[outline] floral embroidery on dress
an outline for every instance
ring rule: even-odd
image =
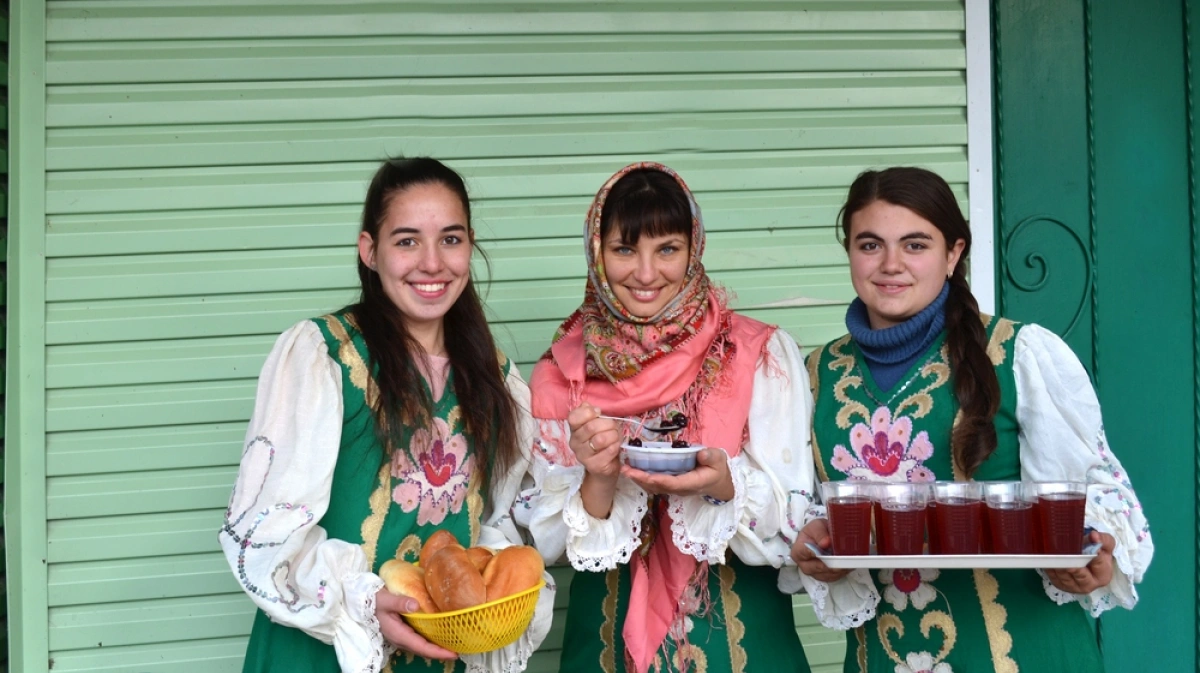
[[[895,667],[895,673],[952,673],[952,669],[949,664],[942,662],[935,664],[933,657],[929,652],[917,652],[908,654],[905,663],[899,664]]]
[[[862,423],[855,424],[850,431],[850,450],[840,443],[833,448],[832,466],[852,479],[919,482],[934,481],[933,472],[921,464],[932,456],[934,449],[925,430],[912,436],[913,425],[911,417],[901,415],[893,421],[889,408],[880,406],[872,415],[870,428]]]
[[[393,491],[393,499],[407,514],[418,508],[417,525],[440,524],[449,513],[456,513],[461,510],[472,470],[473,458],[466,456],[468,448],[464,435],[453,433],[445,420],[434,417],[431,428],[423,428],[414,432],[410,446],[410,452],[417,465],[402,451],[393,452],[391,471],[394,478],[401,481]]]
[[[922,610],[937,596],[936,590],[928,584],[939,577],[940,571],[936,569],[881,569],[878,575],[879,581],[885,586],[884,597],[897,611],[904,611],[910,602],[915,609]]]

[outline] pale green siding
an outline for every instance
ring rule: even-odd
[[[545,349],[554,327],[581,300],[583,271],[579,231],[592,194],[611,173],[632,159],[656,159],[675,167],[696,191],[710,230],[707,267],[737,294],[736,305],[752,316],[780,324],[809,348],[837,335],[852,292],[832,224],[846,186],[863,167],[914,163],[937,169],[964,195],[967,175],[963,11],[960,1],[718,2],[437,2],[261,0],[48,1],[30,0],[14,18],[24,61],[19,90],[41,98],[24,106],[22,155],[13,164],[27,175],[13,201],[22,232],[13,250],[23,261],[18,292],[22,369],[9,375],[10,393],[20,396],[9,439],[24,485],[9,510],[22,526],[9,578],[26,586],[13,600],[14,611],[33,620],[13,634],[15,670],[108,671],[223,673],[238,670],[252,611],[217,550],[216,534],[231,487],[259,367],[276,334],[296,321],[337,307],[354,299],[353,244],[364,185],[383,155],[432,153],[466,174],[492,273],[487,299],[499,340],[525,371]],[[813,662],[832,670],[841,658],[843,635],[819,628],[802,598],[796,612]],[[537,671],[554,670],[553,652],[534,661]],[[547,649],[561,642],[560,621]]]

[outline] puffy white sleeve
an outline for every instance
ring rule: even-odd
[[[580,492],[584,475],[584,467],[576,462],[568,444],[571,429],[565,420],[536,419],[538,432],[532,443],[532,462],[533,484],[520,495],[525,508],[523,515],[537,547],[547,561],[552,562],[565,555],[575,570],[595,572],[606,571],[628,562],[641,543],[639,537],[643,517],[647,511],[648,494],[634,482],[623,476],[619,476],[610,514],[607,519],[597,519],[586,512]]]
[[[380,670],[388,653],[375,616],[375,594],[384,584],[369,568],[361,546],[329,537],[317,523],[327,511],[334,468],[339,450],[342,414],[341,371],[329,355],[317,325],[306,320],[279,336],[262,369],[236,483],[218,538],[223,551],[242,588],[272,621],[299,629],[334,647],[341,671],[351,673]]]
[[[1095,616],[1114,606],[1133,608],[1138,599],[1135,584],[1141,581],[1155,551],[1145,515],[1124,468],[1107,445],[1099,403],[1086,371],[1070,348],[1055,334],[1032,323],[1019,329],[1014,346],[1014,370],[1017,393],[1017,418],[1020,428],[1020,456],[1023,479],[1038,481],[1072,480],[1089,482],[1085,524],[1116,538],[1114,575],[1110,584],[1085,595],[1068,594],[1054,587],[1042,576],[1047,594],[1059,604],[1076,601]]]
[[[496,550],[525,542],[517,525],[516,510],[524,508],[520,498],[524,484],[529,480],[532,457],[525,449],[531,445],[537,431],[530,413],[530,391],[514,365],[505,382],[519,410],[518,431],[518,458],[507,472],[493,481],[489,502],[485,510],[477,544]],[[554,580],[548,572],[544,572],[545,585],[539,594],[533,618],[528,628],[514,643],[495,651],[462,657],[469,673],[515,673],[525,669],[532,654],[543,641],[550,630],[556,587]]]
[[[780,567],[779,588],[789,594],[804,589],[810,596],[817,617],[825,627],[840,629],[854,628],[874,617],[879,595],[868,572],[861,569],[834,583],[821,582],[801,573],[789,556],[791,547],[805,523],[826,516],[818,498],[811,441],[813,403],[808,374],[795,341],[779,329],[767,345],[769,358],[760,365],[754,382],[749,421],[749,440],[734,472],[736,500],[719,508],[704,502],[705,507],[718,510],[733,506],[725,515],[738,514],[737,531],[729,540],[729,547],[746,563]]]
[[[797,345],[784,331],[776,330],[766,345],[766,355],[759,360],[753,383],[748,421],[748,440],[739,455],[729,460],[735,495],[729,503],[717,504],[698,496],[669,496],[674,544],[683,552],[701,561],[723,564],[727,548],[731,549],[745,564],[781,567],[789,557],[791,543],[799,530],[789,518],[789,506],[793,499],[802,510],[810,503],[813,486],[813,464],[809,434],[812,406],[807,374]]]

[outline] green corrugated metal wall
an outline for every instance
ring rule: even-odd
[[[778,323],[809,348],[837,335],[851,290],[831,224],[846,185],[865,166],[921,164],[941,172],[964,194],[967,175],[963,11],[960,1],[722,2],[475,2],[406,4],[388,1],[54,1],[30,0],[19,16],[22,92],[38,96],[44,55],[44,99],[23,105],[20,204],[20,306],[23,374],[9,379],[21,402],[9,434],[25,481],[8,512],[20,519],[19,549],[9,549],[14,583],[46,577],[48,592],[27,588],[14,597],[14,618],[32,617],[13,638],[18,670],[103,671],[221,672],[238,670],[252,611],[216,548],[215,535],[233,478],[259,367],[276,334],[294,321],[338,307],[354,298],[353,243],[364,185],[382,155],[428,153],[446,160],[468,177],[483,245],[493,261],[488,303],[499,338],[525,371],[547,345],[553,328],[581,298],[583,270],[578,231],[592,193],[616,168],[633,159],[657,159],[675,167],[697,192],[709,225],[708,269],[737,292],[737,306],[756,318]],[[842,636],[816,626],[802,601],[796,613],[813,661],[832,671],[840,660]],[[35,186],[43,145],[45,193]],[[553,671],[555,657],[547,652],[534,668]],[[44,333],[31,325],[44,310]]]

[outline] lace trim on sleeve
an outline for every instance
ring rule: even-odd
[[[838,630],[848,630],[859,627],[875,618],[876,609],[874,604],[858,612],[848,615],[830,615],[829,596],[830,592],[829,583],[809,579],[805,586],[805,590],[809,595],[815,612],[821,624],[826,627]],[[846,577],[843,581],[856,581],[862,583],[872,583],[869,575],[862,576],[867,572],[859,568]]]
[[[619,483],[613,501],[612,512],[609,519],[601,520],[591,517],[583,506],[580,491],[584,474],[582,470],[571,484],[563,517],[570,530],[571,538],[567,545],[567,555],[573,567],[578,571],[597,572],[615,569],[620,565],[628,563],[634,552],[639,548],[642,522],[648,510],[646,494],[635,486],[636,494],[628,492],[622,487],[623,478]],[[628,535],[612,549],[601,552],[592,552],[581,548],[577,541],[596,537],[595,528],[610,527],[614,533],[619,534],[623,531],[629,531]],[[625,514],[618,523],[616,518],[623,510]]]
[[[383,670],[395,651],[395,647],[384,639],[376,612],[377,604],[377,592],[385,586],[383,580],[376,576],[372,576],[364,582],[369,588],[364,591],[361,603],[357,608],[362,611],[358,615],[348,614],[350,618],[363,624],[366,630],[369,650],[366,654],[367,659],[362,668],[362,673],[377,673]]]
[[[733,500],[724,504],[716,505],[703,501],[701,496],[670,496],[668,513],[671,519],[672,540],[677,549],[701,562],[716,564],[723,563],[728,543],[736,534],[740,517],[746,505],[746,493],[745,476],[742,466],[745,462],[735,464],[731,458],[730,471],[735,493]],[[689,501],[693,503],[692,510],[700,506],[702,512],[713,513],[711,534],[705,539],[693,537],[688,525],[689,518],[684,510]]]

